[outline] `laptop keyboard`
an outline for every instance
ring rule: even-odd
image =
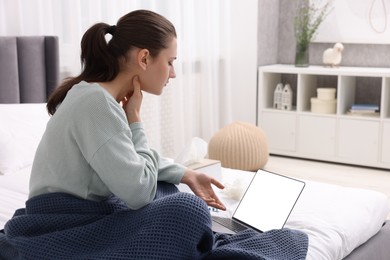
[[[234,219],[226,218],[222,217],[212,216],[212,219],[216,222],[237,233],[245,230],[249,228],[245,226],[238,222],[233,220]]]

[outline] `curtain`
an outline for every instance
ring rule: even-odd
[[[208,141],[213,134],[221,127],[231,122],[231,91],[230,78],[232,73],[230,51],[231,37],[229,27],[230,16],[231,12],[230,1],[220,0],[115,0],[0,0],[0,36],[23,35],[58,35],[60,42],[60,63],[62,77],[79,74],[80,70],[80,41],[83,34],[90,26],[97,22],[105,22],[113,25],[123,15],[135,9],[148,9],[158,12],[170,20],[176,27],[178,38],[178,58],[174,64],[177,77],[169,83],[160,97],[144,94],[144,100],[141,113],[150,144],[165,156],[175,158],[192,138],[196,136]]]

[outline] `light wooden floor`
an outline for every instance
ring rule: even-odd
[[[303,179],[335,184],[343,186],[354,187],[375,190],[386,194],[389,198],[389,206],[390,204],[390,170],[386,170],[362,167],[347,165],[322,162],[278,156],[270,156],[270,157],[265,167],[266,170],[292,177]],[[390,215],[389,213],[388,219],[390,219]]]

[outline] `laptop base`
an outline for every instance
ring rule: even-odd
[[[228,218],[212,216],[212,230],[215,232],[229,234],[234,234],[245,230],[249,228],[248,227],[230,218]]]

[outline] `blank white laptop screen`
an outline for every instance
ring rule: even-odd
[[[255,175],[244,196],[236,210],[232,218],[252,227],[253,228],[263,232],[273,229],[279,229],[283,227],[289,216],[305,185],[305,182],[262,170],[259,170]]]

